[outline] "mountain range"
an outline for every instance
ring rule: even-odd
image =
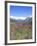
[[[21,19],[16,19],[18,20],[11,18],[10,17],[10,22],[21,22],[22,23],[23,22],[25,24],[32,24],[32,17],[27,17],[27,18],[23,20]]]

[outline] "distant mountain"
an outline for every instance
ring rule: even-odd
[[[26,22],[31,22],[32,20],[32,16],[30,19],[29,17],[24,20]]]
[[[17,20],[13,19],[10,18],[10,22],[17,22]]]
[[[31,18],[29,17],[24,20],[25,23],[23,24],[32,24],[32,16]]]
[[[16,20],[17,19],[11,19],[10,17],[10,22],[23,22],[25,24],[32,24],[32,17],[28,17],[24,20],[20,19]]]

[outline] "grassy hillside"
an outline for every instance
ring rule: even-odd
[[[22,23],[12,22],[14,23],[10,23],[10,40],[15,40],[26,39],[31,39],[32,37],[32,26],[33,25],[29,24],[24,23],[26,24]],[[24,25],[23,26],[23,24],[24,24]]]

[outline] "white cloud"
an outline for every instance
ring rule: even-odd
[[[24,20],[28,17],[20,17],[10,16],[11,19],[16,19],[16,20],[20,19]],[[31,17],[31,16],[30,15],[30,17]]]

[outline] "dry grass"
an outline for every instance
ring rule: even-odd
[[[23,25],[19,26],[21,25],[17,26],[16,23],[14,24],[15,23],[11,24],[10,25],[10,40],[14,40],[25,39],[31,39],[32,37],[32,25]]]

